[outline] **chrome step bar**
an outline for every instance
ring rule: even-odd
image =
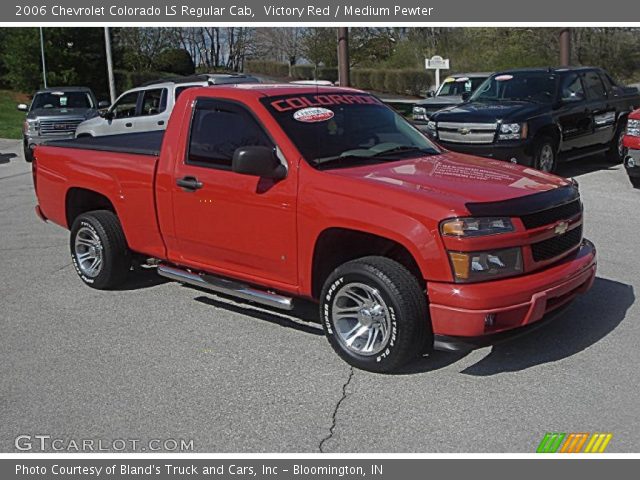
[[[257,289],[236,281],[213,275],[196,273],[187,270],[164,264],[160,264],[157,269],[158,274],[169,279],[224,294],[283,310],[293,310],[293,298],[284,296],[274,293]]]

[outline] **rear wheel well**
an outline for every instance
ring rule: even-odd
[[[426,284],[419,266],[410,252],[401,244],[387,238],[365,232],[341,228],[331,228],[322,232],[316,242],[313,258],[312,271],[312,298],[319,298],[323,285],[330,274],[339,266],[349,261],[368,256],[380,256],[392,259],[404,266],[415,276],[421,286],[425,288]]]
[[[117,215],[114,207],[110,200],[105,196],[101,194],[91,190],[80,188],[72,188],[67,192],[65,206],[67,224],[70,229],[77,217],[90,211],[99,210],[107,210],[112,212]]]

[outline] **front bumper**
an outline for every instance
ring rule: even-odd
[[[624,164],[627,172],[630,177],[640,177],[640,150],[630,149],[626,158],[625,159]]]
[[[498,142],[490,144],[468,144],[445,142],[433,139],[448,150],[461,153],[490,158],[499,160],[508,161],[528,166],[532,166],[534,153],[532,144],[528,141],[518,142],[520,141]]]
[[[427,288],[430,305],[430,313],[436,347],[447,350],[469,349],[493,343],[506,337],[521,334],[523,326],[529,328],[570,303],[579,294],[586,292],[593,283],[596,271],[596,250],[591,242],[585,239],[578,250],[551,267],[519,277],[473,284],[461,284],[429,282]],[[456,343],[463,347],[456,349]]]

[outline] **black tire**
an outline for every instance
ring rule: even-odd
[[[23,142],[23,151],[25,160],[29,163],[32,163],[34,158],[32,149],[30,148],[26,142]]]
[[[534,157],[533,166],[537,169],[546,172],[551,173],[555,172],[557,165],[558,149],[557,142],[551,136],[542,136],[534,143]],[[553,155],[550,161],[548,155]]]
[[[131,268],[132,257],[126,242],[125,236],[117,216],[109,210],[97,210],[80,215],[72,224],[70,239],[70,247],[72,260],[75,270],[84,283],[93,288],[103,290],[115,288],[124,282]],[[90,271],[85,263],[80,256],[87,253],[90,248],[84,244],[79,245],[78,242],[84,242],[88,240],[94,241],[95,249],[88,253],[100,258],[99,266],[96,266],[95,271]]]
[[[605,155],[607,162],[614,165],[621,164],[625,159],[627,151],[626,147],[623,146],[622,141],[625,134],[626,124],[626,119],[620,119],[613,139],[608,150]]]
[[[326,337],[339,356],[352,366],[368,371],[384,373],[392,372],[415,358],[424,351],[425,345],[433,345],[430,320],[428,314],[426,295],[415,276],[399,263],[384,257],[370,256],[345,263],[331,273],[324,284],[320,300],[320,315]],[[334,319],[333,310],[349,288],[358,288],[358,284],[373,288],[383,301],[388,316],[389,334],[386,341],[381,337],[379,352],[364,354],[355,351],[346,345],[345,340],[339,332]],[[351,322],[347,328],[357,328],[361,320],[354,317],[340,322]]]
[[[640,177],[629,177],[629,179],[633,187],[637,189],[640,189]]]

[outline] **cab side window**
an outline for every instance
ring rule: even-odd
[[[143,92],[142,110],[141,115],[145,116],[148,115],[155,115],[163,112],[166,108],[167,89],[151,89]]]
[[[584,74],[585,86],[589,99],[594,100],[600,100],[605,99],[607,95],[605,87],[600,77],[596,71],[590,71]]]
[[[112,110],[114,118],[128,118],[136,116],[138,95],[138,92],[131,92],[121,97],[115,104]]]
[[[561,100],[565,102],[576,102],[581,101],[585,99],[585,94],[580,76],[576,74],[571,74],[566,76],[562,79],[561,86]]]
[[[247,146],[261,146],[274,147],[273,143],[263,129],[249,112],[241,106],[234,103],[215,100],[202,99],[197,101],[192,118],[189,145],[186,162],[191,164],[227,170],[231,169],[233,155],[236,149]]]

